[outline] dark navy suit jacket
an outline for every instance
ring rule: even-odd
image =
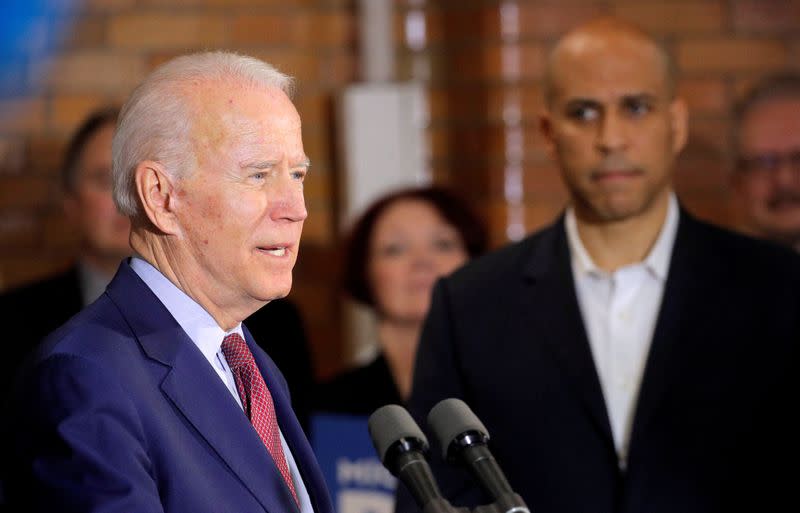
[[[515,489],[535,513],[699,513],[774,510],[797,507],[796,483],[800,434],[795,411],[800,400],[800,257],[785,249],[731,233],[698,221],[682,210],[663,298],[637,401],[626,468],[619,467],[604,399],[577,301],[563,219],[547,229],[470,264],[437,285],[418,352],[410,409],[422,427],[430,408],[443,398],[460,397],[473,409],[492,435],[490,447]],[[431,452],[433,470],[446,496],[457,504],[472,506],[489,501],[469,474],[444,463],[435,444]],[[403,513],[416,510],[409,496],[401,490],[397,509]]]
[[[11,435],[6,438],[5,452],[9,457],[8,494],[13,505],[21,511],[99,512],[182,512],[190,513],[297,512],[297,506],[254,428],[211,366],[158,299],[125,262],[103,296],[46,339],[23,374],[12,405]],[[333,513],[326,486],[308,442],[292,410],[285,381],[275,365],[245,330],[245,337],[273,397],[279,425],[300,470],[316,513]]]

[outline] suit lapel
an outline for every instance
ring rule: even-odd
[[[681,210],[679,224],[661,304],[642,379],[632,428],[630,446],[632,455],[635,449],[670,385],[670,379],[680,379],[681,348],[692,341],[687,328],[695,323],[690,317],[703,309],[697,303],[710,300],[710,296],[697,288],[708,281],[713,269],[704,269],[697,256],[704,253],[702,248],[705,243],[702,236],[696,235],[696,223],[686,211]]]
[[[237,403],[203,355],[150,290],[127,264],[123,263],[108,292],[113,301],[119,305],[146,355],[171,368],[160,385],[163,392],[187,420],[266,510],[274,513],[292,511],[297,511],[297,506],[267,450]]]
[[[524,284],[521,295],[521,318],[530,320],[528,327],[521,332],[534,339],[540,338],[555,358],[575,393],[581,400],[589,416],[597,428],[604,436],[613,450],[613,439],[603,396],[577,300],[563,220],[563,216],[554,226],[542,233],[540,242],[534,246],[524,272]]]

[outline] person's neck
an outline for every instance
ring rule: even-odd
[[[671,194],[667,192],[658,197],[650,207],[641,213],[618,221],[609,222],[603,221],[595,222],[589,221],[576,210],[576,220],[577,230],[581,241],[587,252],[596,266],[605,271],[612,272],[622,267],[643,261],[648,255],[656,241],[666,220]]]
[[[192,262],[163,236],[154,234],[148,231],[141,233],[134,231],[131,236],[131,244],[136,254],[154,267],[179,289],[203,308],[214,319],[221,329],[227,332],[234,328],[246,318],[265,304],[253,301],[245,305],[229,295],[218,294],[216,299],[209,294],[209,287],[204,287],[204,273],[196,270],[199,266],[188,265]]]
[[[386,360],[393,379],[401,398],[405,403],[410,397],[416,348],[418,343],[422,325],[421,321],[412,323],[395,322],[388,320],[378,320],[377,334],[380,347]]]

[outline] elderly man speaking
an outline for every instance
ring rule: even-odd
[[[269,301],[288,294],[305,217],[303,183],[310,165],[301,140],[301,120],[288,96],[292,80],[258,59],[217,52],[178,57],[158,68],[134,92],[122,111],[113,143],[114,198],[119,209],[131,219],[133,258],[123,264],[103,296],[46,339],[22,379],[15,395],[12,434],[3,453],[10,454],[9,495],[20,511],[238,513],[265,512],[333,513],[320,470],[292,410],[285,381],[269,357],[259,349],[240,322]]]

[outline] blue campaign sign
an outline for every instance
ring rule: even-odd
[[[376,454],[369,435],[367,425],[368,416],[359,416],[328,414],[314,414],[311,420],[312,437],[311,441],[331,494],[337,513],[394,513],[394,493],[397,481],[382,465]]]

